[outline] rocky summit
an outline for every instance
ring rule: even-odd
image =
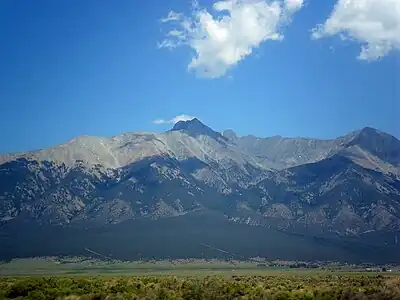
[[[122,259],[188,257],[262,257],[288,259],[366,261],[399,261],[398,236],[400,232],[400,141],[391,135],[368,127],[331,140],[300,138],[239,136],[232,130],[216,132],[197,119],[176,123],[171,130],[161,133],[141,132],[127,133],[112,137],[82,136],[52,148],[23,153],[0,155],[0,260],[23,256],[102,254]]]

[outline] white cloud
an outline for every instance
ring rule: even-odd
[[[176,22],[177,27],[167,33],[165,39],[159,44],[159,48],[168,48],[172,49],[178,46],[186,45],[193,49],[195,54],[187,69],[196,71],[199,76],[213,78],[224,76],[229,69],[247,56],[262,43],[268,40],[278,41],[283,39],[282,29],[283,25],[288,24],[293,13],[299,10],[303,5],[303,0],[224,0],[213,3],[212,10],[219,16],[214,16],[205,9],[201,9],[196,1],[193,5],[191,15],[187,16],[171,11],[166,18],[160,20],[164,23]]]
[[[299,10],[301,8],[302,8],[304,1],[302,0],[285,0],[285,5],[288,10],[293,12]]]
[[[361,52],[357,58],[367,60],[375,60],[388,54],[393,50],[400,50],[400,0],[338,0],[329,18],[322,24],[313,30],[312,38],[317,39],[329,36],[339,35],[343,39],[350,39],[361,43]]]
[[[153,123],[158,125],[163,124],[174,124],[180,121],[186,121],[191,120],[197,117],[186,115],[182,114],[184,115],[179,115],[169,120],[159,119],[153,121]]]

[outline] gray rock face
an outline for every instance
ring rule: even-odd
[[[177,123],[172,130],[159,134],[143,132],[129,133],[109,138],[82,136],[62,145],[38,151],[0,156],[0,225],[29,221],[39,224],[70,226],[99,226],[118,224],[131,220],[157,220],[165,218],[177,218],[196,211],[213,211],[224,216],[231,222],[251,226],[273,228],[288,232],[348,236],[358,236],[372,232],[391,232],[400,231],[400,141],[394,137],[371,128],[366,128],[332,140],[275,137],[259,138],[253,136],[239,137],[231,130],[218,133],[196,119]]]

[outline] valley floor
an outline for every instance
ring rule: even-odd
[[[65,275],[78,276],[110,275],[151,276],[162,275],[185,276],[193,276],[202,277],[212,275],[235,276],[264,276],[269,275],[274,276],[292,274],[306,275],[325,274],[352,275],[357,274],[395,276],[400,275],[400,266],[392,265],[378,265],[366,264],[360,265],[331,262],[310,262],[277,260],[269,261],[258,258],[247,260],[193,259],[167,260],[123,261],[107,259],[97,259],[86,257],[37,257],[33,258],[16,259],[6,262],[0,262],[0,276],[8,277],[13,276],[61,276]]]

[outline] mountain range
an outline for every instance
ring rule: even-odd
[[[329,140],[302,138],[239,136],[231,129],[218,133],[195,118],[189,121],[179,121],[172,129],[162,133],[141,132],[127,133],[112,137],[82,136],[51,148],[23,153],[0,155],[0,259],[29,256],[60,255],[89,255],[88,249],[121,259],[203,257],[238,257],[245,258],[259,256],[274,259],[398,262],[400,247],[397,237],[400,232],[400,141],[389,134],[367,127],[338,138]]]

